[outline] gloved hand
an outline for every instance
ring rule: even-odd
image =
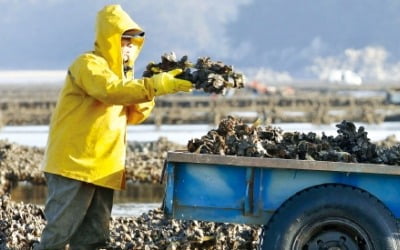
[[[180,69],[175,69],[168,72],[164,72],[157,74],[152,77],[153,83],[153,87],[155,91],[155,95],[158,96],[168,94],[172,94],[180,91],[189,92],[193,89],[193,84],[189,81],[181,79],[175,78],[175,76],[180,74],[183,71]]]

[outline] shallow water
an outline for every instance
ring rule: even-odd
[[[210,125],[164,125],[158,128],[154,125],[140,125],[136,126],[128,126],[127,139],[130,141],[155,141],[161,137],[165,137],[169,140],[184,145],[186,145],[189,140],[193,138],[199,138],[204,135],[206,135],[209,130],[217,128],[216,126]],[[6,126],[0,129],[0,139],[6,139],[11,142],[15,142],[19,144],[32,146],[45,147],[48,133],[48,126]],[[371,141],[377,141],[385,139],[387,136],[394,135],[398,138],[400,138],[400,122],[386,122],[381,124],[372,124],[356,123],[356,127],[364,126]],[[335,124],[321,125],[317,125],[306,123],[279,123],[271,125],[275,127],[279,127],[285,131],[295,131],[307,133],[308,132],[314,132],[321,135],[323,131],[326,135],[337,135]]]
[[[130,141],[155,141],[162,137],[167,137],[170,141],[186,145],[187,141],[194,137],[200,137],[208,132],[212,127],[208,125],[164,125],[158,128],[154,125],[140,125],[138,126],[129,126],[127,130],[127,139]],[[48,134],[48,126],[6,126],[0,129],[0,139],[6,139],[11,142],[15,142],[19,144],[31,146],[45,147]]]
[[[112,215],[117,216],[138,216],[147,211],[153,209],[160,207],[164,192],[164,187],[160,184],[140,184],[129,182],[127,184],[126,190],[122,191],[116,191],[114,194],[114,204],[112,212]],[[44,205],[47,194],[47,187],[44,185],[35,185],[25,182],[19,182],[11,189],[11,199],[14,201],[34,204],[39,205]]]

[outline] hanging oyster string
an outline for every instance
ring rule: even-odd
[[[316,133],[284,132],[279,128],[270,126],[262,127],[256,123],[248,125],[230,115],[228,118],[221,121],[217,129],[210,130],[205,136],[188,141],[187,148],[189,152],[205,154],[235,155],[239,156],[258,157],[278,158],[343,162],[355,162],[372,163],[394,165],[400,165],[400,144],[389,147],[384,147],[371,143],[363,126],[361,126],[357,129],[353,122],[344,121],[336,125],[338,136],[327,136],[323,133],[318,137]]]
[[[206,93],[225,94],[228,88],[240,88],[244,87],[245,79],[244,75],[233,70],[233,66],[227,65],[220,61],[216,62],[212,61],[209,57],[200,57],[194,65],[185,54],[179,61],[174,52],[166,53],[161,56],[161,62],[159,63],[150,62],[143,73],[143,77],[150,77],[157,73],[169,71],[175,69],[182,69],[182,73],[176,77],[178,78],[187,80],[193,83],[196,89],[202,89]]]

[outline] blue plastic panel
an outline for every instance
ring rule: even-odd
[[[400,218],[400,176],[377,174],[349,173],[325,171],[285,169],[261,168],[252,167],[252,172],[249,176],[249,167],[237,167],[222,165],[185,163],[173,163],[169,162],[167,168],[168,179],[165,202],[167,215],[180,219],[190,219],[223,222],[254,224],[266,224],[273,212],[281,206],[283,202],[298,192],[310,187],[323,184],[330,184],[334,183],[350,185],[367,191],[383,202],[393,213],[396,217]],[[248,176],[253,179],[249,185]],[[245,191],[251,188],[251,192]]]
[[[242,167],[234,167],[216,166],[193,164],[179,164],[179,168],[175,173],[175,181],[174,196],[176,203],[183,206],[188,205],[198,207],[216,207],[242,209],[246,187],[246,168]]]

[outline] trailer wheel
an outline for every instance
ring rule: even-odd
[[[279,208],[264,228],[261,246],[263,250],[330,250],[352,249],[350,250],[377,250],[400,249],[399,245],[398,230],[396,220],[390,211],[376,198],[365,191],[348,186],[332,184],[314,187],[298,193]]]

